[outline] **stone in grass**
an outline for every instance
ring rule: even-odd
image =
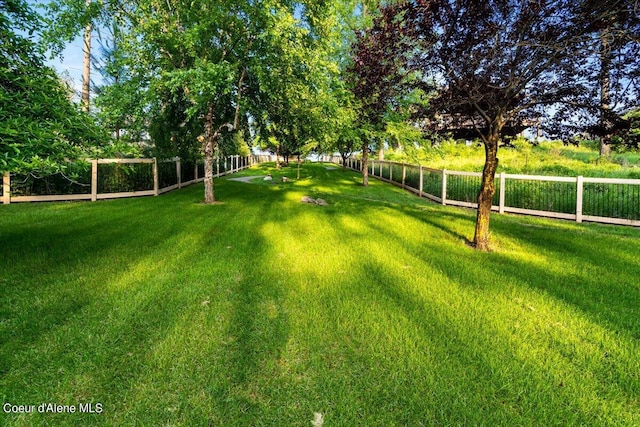
[[[316,199],[314,199],[308,196],[304,196],[301,198],[301,202],[306,203],[315,204],[321,206],[327,206],[328,204],[326,201],[320,198]]]
[[[324,423],[324,416],[322,413],[314,412],[314,417],[311,423],[314,427],[322,427]]]
[[[262,179],[266,181],[271,181],[273,179],[271,174],[269,174]]]
[[[301,202],[306,203],[316,203],[316,200],[308,196],[304,196],[301,198]]]
[[[291,180],[290,178],[286,177],[282,177],[281,180],[283,182],[290,182]]]

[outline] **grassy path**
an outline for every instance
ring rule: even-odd
[[[202,187],[198,185],[157,197],[87,203],[49,203],[0,206],[0,404],[23,405],[101,403],[101,414],[20,414],[0,412],[0,426],[53,425],[310,426],[315,412],[324,414],[325,426],[460,425],[640,425],[640,230],[509,216],[494,216],[492,224],[496,250],[489,254],[476,253],[463,243],[473,230],[474,212],[438,206],[378,181],[363,189],[356,174],[305,164],[302,181],[278,183],[283,173],[264,165],[240,173],[246,176],[274,173],[274,182],[255,179],[248,183],[218,179],[215,193],[222,203],[212,206],[201,205]],[[327,207],[299,203],[303,195],[327,199]],[[294,179],[295,168],[285,173]]]

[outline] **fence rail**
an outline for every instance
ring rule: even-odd
[[[32,175],[21,175],[4,172],[0,191],[0,199],[2,203],[83,200],[95,201],[105,199],[157,195],[204,180],[204,164],[200,161],[183,161],[177,158],[161,161],[154,159],[96,159],[86,160],[90,167],[77,164],[70,164],[66,173],[72,177],[62,173],[40,177]],[[214,159],[214,177],[218,177],[245,169],[255,164],[271,160],[270,156],[258,155],[249,156],[232,156]]]
[[[593,178],[580,176],[569,177],[542,176],[500,173],[496,178],[496,193],[494,197],[492,209],[502,214],[506,212],[572,220],[635,226],[640,226],[640,179]],[[442,204],[473,208],[477,208],[477,197],[480,187],[482,173],[441,170],[401,163],[376,160],[370,160],[368,167],[369,174],[374,177],[401,187],[421,196]],[[345,167],[361,172],[362,164],[360,159],[348,158]],[[342,158],[335,156],[329,160],[342,165]]]

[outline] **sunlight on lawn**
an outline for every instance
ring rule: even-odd
[[[0,218],[0,270],[5,272],[0,303],[0,387],[12,402],[100,400],[108,410],[91,418],[77,418],[78,424],[221,425],[299,425],[309,423],[315,412],[322,413],[327,425],[481,425],[635,425],[640,418],[639,387],[640,356],[638,314],[640,272],[631,255],[639,250],[638,230],[494,214],[492,220],[496,251],[478,254],[464,242],[473,229],[474,211],[439,206],[377,181],[369,188],[360,187],[356,173],[324,170],[322,165],[304,165],[311,186],[266,185],[217,180],[217,193],[225,203],[209,207],[199,203],[203,187],[195,186],[154,198],[104,202],[10,206]],[[19,426],[43,421],[75,423],[61,414],[29,417],[0,414],[0,423]],[[302,196],[323,197],[331,204],[323,207],[299,202]],[[268,166],[245,171],[251,176],[265,171]]]

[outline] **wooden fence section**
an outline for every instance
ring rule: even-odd
[[[634,226],[640,226],[640,179],[591,178],[581,176],[571,177],[539,176],[501,173],[496,178],[496,192],[492,209],[500,213],[506,212],[572,220],[579,222],[585,221]],[[369,174],[376,178],[396,185],[441,204],[473,208],[477,208],[477,197],[482,173],[441,170],[395,162],[371,160],[368,166]],[[348,158],[345,167],[361,172],[361,159]],[[333,156],[329,160],[342,165],[342,158]]]
[[[154,196],[204,180],[204,164],[200,162],[184,162],[177,158],[161,161],[154,159],[88,159],[91,167],[86,173],[84,182],[77,182],[65,177],[73,186],[66,185],[63,190],[52,188],[47,183],[44,189],[25,188],[18,189],[19,184],[23,184],[29,180],[29,175],[22,181],[12,183],[12,175],[8,172],[4,172],[0,196],[2,203],[56,201],[86,200],[95,201],[105,199],[144,196]],[[232,156],[214,159],[214,178],[243,170],[255,164],[271,160],[271,156],[257,155],[249,156]],[[25,193],[18,195],[12,195],[17,192]],[[36,178],[42,180],[46,178]]]

